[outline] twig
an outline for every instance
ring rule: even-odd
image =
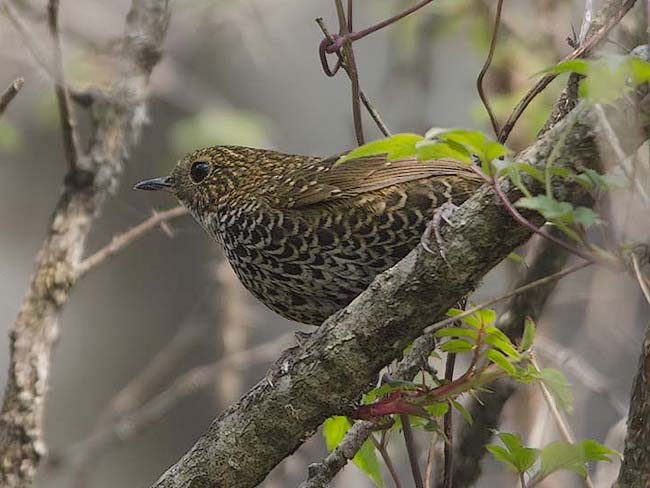
[[[491,64],[495,50],[499,27],[501,22],[501,13],[503,2],[503,0],[498,0],[497,3],[493,30],[488,55],[476,81],[478,94],[488,114],[496,137],[499,137],[499,125],[495,115],[490,105],[484,90],[483,83],[484,78]]]
[[[263,343],[247,350],[229,356],[225,356],[212,363],[194,368],[175,379],[166,389],[134,410],[128,412],[113,423],[95,431],[91,436],[72,446],[58,456],[54,455],[50,460],[50,465],[55,466],[63,464],[69,464],[73,467],[85,464],[112,445],[118,443],[122,443],[140,433],[169,412],[173,406],[186,397],[212,384],[217,373],[224,365],[230,365],[242,369],[267,361],[271,361],[284,348],[290,343],[293,334],[287,333],[270,342]]]
[[[335,42],[330,43],[326,49],[329,54],[333,53],[339,50],[347,42],[351,43],[361,39],[407,16],[432,2],[434,0],[424,0],[387,19],[367,28],[357,32],[350,32],[338,37]]]
[[[578,41],[580,44],[584,42],[588,33],[593,17],[593,0],[585,0],[585,5],[582,23],[579,34]]]
[[[436,443],[438,439],[438,435],[436,433],[432,433],[428,451],[427,462],[425,472],[425,488],[431,488],[431,484],[433,473],[434,462],[435,456],[435,451]]]
[[[159,225],[170,220],[188,214],[187,210],[182,205],[162,212],[154,212],[152,216],[129,230],[113,237],[110,243],[99,250],[90,256],[81,261],[77,269],[77,276],[82,277],[89,271],[100,264],[107,259],[122,251],[126,247],[144,236],[150,231]]]
[[[453,409],[451,405],[445,414],[443,422],[443,430],[446,437],[444,447],[443,488],[453,488]],[[456,359],[456,353],[449,353],[446,358],[445,375],[445,380],[449,382],[453,381],[454,371]],[[476,351],[478,352],[479,348],[477,346]]]
[[[327,487],[336,474],[352,459],[376,426],[374,422],[366,421],[357,421],[346,434],[340,444],[321,461],[309,466],[307,479],[298,488],[323,488]],[[425,333],[414,341],[413,345],[403,359],[399,361],[392,376],[396,379],[411,379],[428,359],[429,355],[435,346],[435,339],[432,333]],[[386,466],[391,470],[389,461]],[[395,475],[391,474],[397,479]]]
[[[543,394],[545,400],[560,432],[560,434],[564,442],[573,444],[575,441],[575,437],[571,432],[568,424],[565,420],[556,403],[555,400],[545,384],[540,380],[538,384]],[[593,484],[588,474],[587,474],[584,481],[586,488],[593,488]],[[531,357],[531,363],[537,370],[541,370],[535,358]]]
[[[394,466],[384,443],[382,442],[378,442],[372,433],[369,437],[374,446],[380,454],[388,470],[395,485],[395,488],[401,488],[401,485],[398,474]],[[362,421],[361,424],[366,423]],[[367,422],[371,424],[373,422]]]
[[[423,481],[418,462],[417,455],[417,450],[409,417],[408,415],[400,415],[401,424],[409,461],[413,478],[415,488],[424,488]]]
[[[650,289],[646,280],[641,271],[641,270],[637,254],[632,252],[632,261],[635,274],[637,280],[645,298],[648,304],[650,305]]]
[[[588,34],[584,42],[570,54],[561,60],[563,62],[569,60],[576,59],[588,55],[592,49],[604,39],[608,34],[619,22],[622,18],[632,7],[637,0],[626,0],[612,15],[606,15],[603,25]],[[514,126],[527,107],[537,95],[543,91],[558,75],[553,73],[544,76],[536,83],[515,107],[502,128],[499,137],[499,142],[504,143],[508,138]]]
[[[434,332],[450,325],[456,321],[471,315],[480,310],[507,299],[535,288],[552,282],[560,279],[570,274],[586,267],[592,264],[591,262],[585,262],[570,267],[524,285],[491,299],[485,301],[475,306],[471,307],[458,315],[444,319],[429,326],[425,330],[428,332]]]
[[[70,96],[65,79],[61,44],[58,25],[59,0],[49,0],[48,5],[48,24],[53,43],[53,66],[55,82],[55,90],[59,108],[60,120],[62,129],[64,148],[64,153],[70,170],[75,170],[77,166],[79,155],[79,144],[76,124],[72,110]]]
[[[391,133],[372,103],[370,101],[363,90],[359,87],[359,96],[369,114],[377,126],[384,136],[390,136]],[[329,76],[334,76],[338,68],[331,70],[328,65],[324,49],[320,48],[318,49],[321,54],[321,63],[325,73]],[[334,42],[334,38],[329,32],[325,24],[323,19],[319,17],[316,21],[328,42]],[[351,76],[348,65],[344,61],[341,53],[337,50],[337,65],[343,68],[349,76]],[[325,45],[321,44],[321,48]]]
[[[0,115],[2,115],[6,109],[9,104],[21,89],[24,83],[24,78],[18,78],[10,84],[0,96]]]
[[[346,16],[344,10],[342,0],[334,0],[335,2],[339,24],[340,35],[346,40],[342,43],[343,59],[345,63],[349,68],[348,73],[351,81],[352,99],[353,118],[357,143],[359,146],[364,144],[365,140],[363,132],[363,126],[360,107],[359,86],[358,72],[356,67],[356,63],[352,46],[352,41],[345,36],[350,32],[352,20],[346,20]],[[348,0],[350,7],[352,0]]]
[[[51,63],[44,51],[32,34],[29,28],[24,23],[20,16],[8,2],[6,1],[0,3],[0,12],[4,13],[21,37],[25,45],[37,63],[47,74],[52,80],[57,80],[52,69]]]

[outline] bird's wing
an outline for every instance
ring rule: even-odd
[[[448,176],[455,176],[480,183],[481,179],[468,165],[452,160],[437,160],[421,161],[414,158],[408,158],[390,161],[383,155],[355,158],[335,166],[338,157],[317,161],[313,161],[309,164],[295,169],[286,175],[291,184],[283,186],[288,190],[280,199],[288,208],[301,208],[337,199],[347,198],[415,180]]]

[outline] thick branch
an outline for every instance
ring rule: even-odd
[[[266,378],[215,420],[207,432],[184,457],[155,483],[154,487],[225,486],[249,487],[258,484],[275,465],[294,451],[329,415],[349,413],[360,393],[370,387],[382,367],[402,355],[403,349],[420,334],[425,327],[443,316],[448,308],[474,289],[484,275],[515,248],[527,240],[531,233],[515,223],[487,188],[482,188],[452,216],[451,225],[443,228],[448,265],[438,253],[429,253],[420,246],[399,263],[378,277],[371,286],[344,310],[332,316],[300,347],[290,352],[266,374]],[[520,160],[539,167],[544,164],[560,134],[566,143],[555,147],[554,167],[599,165],[600,157],[596,142],[595,115],[592,109],[579,109],[549,131],[536,144],[520,155]],[[567,188],[558,184],[558,197],[575,202],[581,195],[580,188]],[[505,180],[501,186],[512,202],[520,196]],[[530,189],[537,191],[534,182],[529,182]],[[541,223],[539,218],[530,216],[537,225]]]
[[[125,159],[136,140],[144,120],[146,91],[150,74],[157,60],[168,22],[168,0],[134,0],[127,18],[125,32],[121,47],[122,69],[106,96],[92,108],[93,131],[89,151],[67,175],[63,192],[57,204],[43,245],[38,255],[27,293],[10,332],[10,368],[0,420],[0,485],[8,487],[29,486],[45,449],[42,437],[42,426],[51,352],[58,333],[58,316],[77,277],[77,270],[93,220],[106,200],[115,190]]]
[[[639,360],[639,364],[633,386],[627,425],[627,433],[621,468],[618,479],[618,486],[628,488],[639,488],[650,486],[650,441],[650,424],[647,420],[650,416],[650,327],[648,327],[645,335]]]

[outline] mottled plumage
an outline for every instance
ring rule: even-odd
[[[375,276],[396,263],[417,245],[436,207],[449,200],[459,205],[481,184],[481,179],[469,168],[457,162],[438,160],[426,162],[408,159],[389,162],[382,156],[359,158],[335,165],[337,158],[322,159],[242,147],[218,146],[195,151],[181,160],[169,177],[141,182],[136,189],[167,189],[173,192],[211,236],[221,244],[230,263],[244,286],[272,310],[289,319],[316,325],[346,305],[366,288]]]

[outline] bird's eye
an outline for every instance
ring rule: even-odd
[[[207,177],[210,171],[210,166],[207,162],[203,161],[197,161],[192,164],[190,170],[190,174],[191,178],[194,183],[199,183]]]

